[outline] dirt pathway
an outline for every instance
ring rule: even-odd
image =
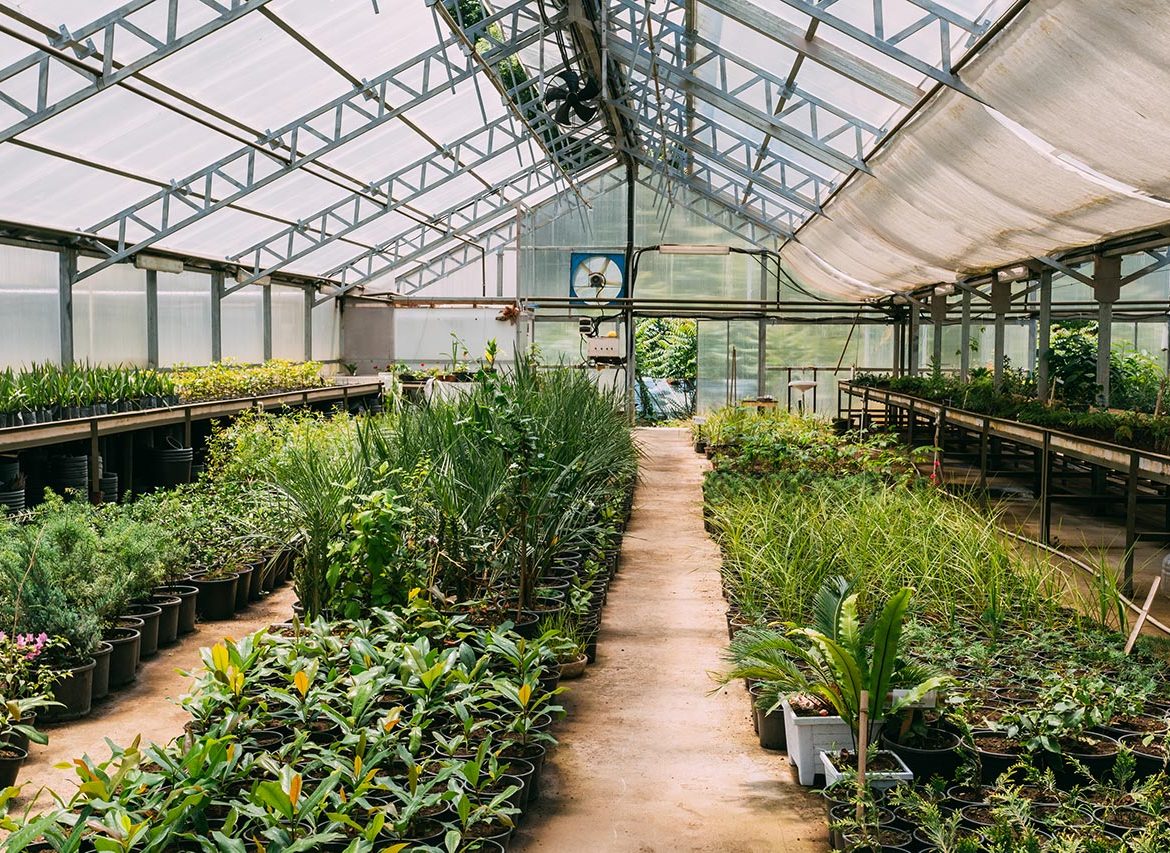
[[[713,694],[709,671],[720,668],[720,652],[727,640],[723,601],[719,589],[719,552],[702,527],[700,490],[705,460],[693,453],[686,429],[639,430],[639,441],[645,453],[631,524],[623,546],[621,569],[611,588],[600,637],[598,660],[563,700],[571,716],[556,729],[562,743],[549,758],[540,803],[527,818],[510,849],[524,853],[626,853],[705,851],[725,853],[822,853],[827,847],[823,801],[798,786],[783,754],[762,751],[752,731],[747,695],[739,683]]]
[[[238,638],[289,617],[296,597],[290,584],[251,605],[231,621],[200,623],[195,632],[182,638],[179,644],[161,650],[156,657],[143,663],[134,684],[113,693],[84,719],[44,728],[50,739],[47,746],[33,746],[17,780],[23,787],[21,803],[27,803],[46,787],[67,799],[75,789],[77,777],[72,771],[53,766],[87,754],[98,761],[110,756],[106,738],[119,745],[127,745],[138,735],[146,742],[164,743],[181,734],[188,716],[175,701],[190,688],[190,679],[181,673],[196,670],[200,665],[200,650],[226,637]],[[38,808],[53,806],[51,797],[45,791],[36,802]]]

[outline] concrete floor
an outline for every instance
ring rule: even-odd
[[[118,691],[96,706],[88,718],[45,728],[50,743],[45,746],[34,745],[17,781],[24,786],[19,806],[35,799],[38,809],[53,806],[50,789],[66,800],[75,790],[77,777],[72,771],[53,766],[85,754],[96,760],[105,760],[110,754],[106,739],[125,746],[140,735],[144,743],[152,742],[164,743],[180,735],[188,716],[175,701],[189,689],[192,680],[182,673],[196,671],[200,666],[200,650],[226,637],[238,638],[289,617],[296,597],[291,586],[287,585],[248,608],[233,620],[198,624],[196,631],[141,665],[136,682],[129,687]]]
[[[726,643],[725,605],[719,591],[719,551],[703,530],[700,489],[706,461],[693,452],[687,429],[639,429],[637,438],[645,454],[631,522],[623,547],[621,567],[610,592],[599,642],[598,660],[563,698],[571,716],[555,730],[561,743],[550,756],[544,777],[542,799],[525,821],[510,849],[524,853],[645,853],[696,851],[727,853],[822,853],[828,845],[823,800],[798,785],[784,755],[761,750],[752,730],[748,697],[739,683],[717,691],[708,673],[721,668],[720,653]]]

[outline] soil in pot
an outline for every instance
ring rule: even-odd
[[[171,645],[177,642],[179,634],[180,611],[182,604],[182,600],[178,595],[157,593],[151,596],[151,603],[159,608],[161,612],[158,622],[158,646],[163,647]]]
[[[1142,735],[1131,734],[1120,737],[1120,743],[1133,751],[1136,764],[1135,769],[1136,775],[1140,778],[1146,778],[1157,773],[1170,772],[1170,755],[1157,737],[1148,744],[1143,743],[1146,736]]]
[[[1101,807],[1094,812],[1097,817],[1109,831],[1122,836],[1131,830],[1145,828],[1152,820],[1152,816],[1146,812],[1132,807]]]
[[[26,749],[7,744],[0,744],[0,790],[15,785],[20,770],[28,754]]]
[[[159,625],[162,612],[161,607],[151,604],[135,604],[126,609],[125,615],[142,620],[142,625],[139,629],[141,635],[139,651],[140,659],[147,659],[157,655],[159,644]]]
[[[109,687],[112,689],[124,686],[136,681],[141,635],[137,628],[117,627],[106,632],[105,639],[113,647],[109,659]]]
[[[173,584],[159,587],[155,590],[156,594],[180,598],[180,605],[178,609],[178,632],[180,636],[192,632],[196,629],[198,588],[190,584]]]
[[[90,712],[92,701],[92,679],[96,661],[92,657],[84,663],[67,669],[63,678],[53,686],[54,700],[62,705],[48,708],[43,711],[42,721],[46,723],[64,722],[81,718]]]
[[[109,694],[110,660],[113,648],[109,642],[101,641],[97,650],[94,654],[95,664],[92,677],[91,700],[96,702],[106,698]]]
[[[980,761],[981,771],[981,782],[986,785],[995,783],[999,776],[1018,760],[1025,750],[1021,743],[998,732],[987,730],[977,730],[972,733],[973,745]]]
[[[216,621],[230,619],[234,616],[237,591],[239,583],[239,574],[232,573],[214,578],[206,576],[192,579],[191,584],[199,590],[196,601],[197,616],[204,621]]]
[[[1061,753],[1048,755],[1048,762],[1056,776],[1058,784],[1062,787],[1070,787],[1075,784],[1082,784],[1086,782],[1085,773],[1088,773],[1092,780],[1099,782],[1105,781],[1112,770],[1119,752],[1119,742],[1104,735],[1087,734],[1075,739],[1060,740]]]
[[[917,781],[925,782],[937,775],[947,781],[952,781],[964,758],[959,737],[951,731],[937,728],[928,728],[925,733],[910,744],[901,744],[883,734],[881,740],[883,748],[896,753],[914,774]]]

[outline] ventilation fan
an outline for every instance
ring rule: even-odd
[[[570,295],[574,305],[590,307],[605,306],[626,295],[625,266],[625,257],[620,254],[601,254],[573,253],[571,259]]]
[[[567,70],[554,76],[553,80],[562,80],[562,85],[551,86],[546,90],[544,98],[545,105],[552,108],[555,103],[562,102],[554,117],[557,123],[564,126],[570,126],[576,124],[587,124],[596,116],[598,109],[596,105],[590,103],[600,94],[600,88],[592,76],[587,74],[583,77],[571,70]]]

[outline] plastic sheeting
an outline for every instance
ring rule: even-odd
[[[1033,0],[1008,27],[962,70],[961,77],[984,103],[952,90],[943,90],[868,161],[874,175],[857,175],[826,208],[827,216],[814,218],[782,252],[792,272],[806,284],[837,296],[861,298],[885,291],[903,291],[1170,222],[1170,185],[1165,158],[1165,130],[1170,124],[1170,105],[1159,95],[1170,86],[1170,42],[1159,36],[1170,28],[1170,4],[1157,0],[1093,3],[1076,0]]]

